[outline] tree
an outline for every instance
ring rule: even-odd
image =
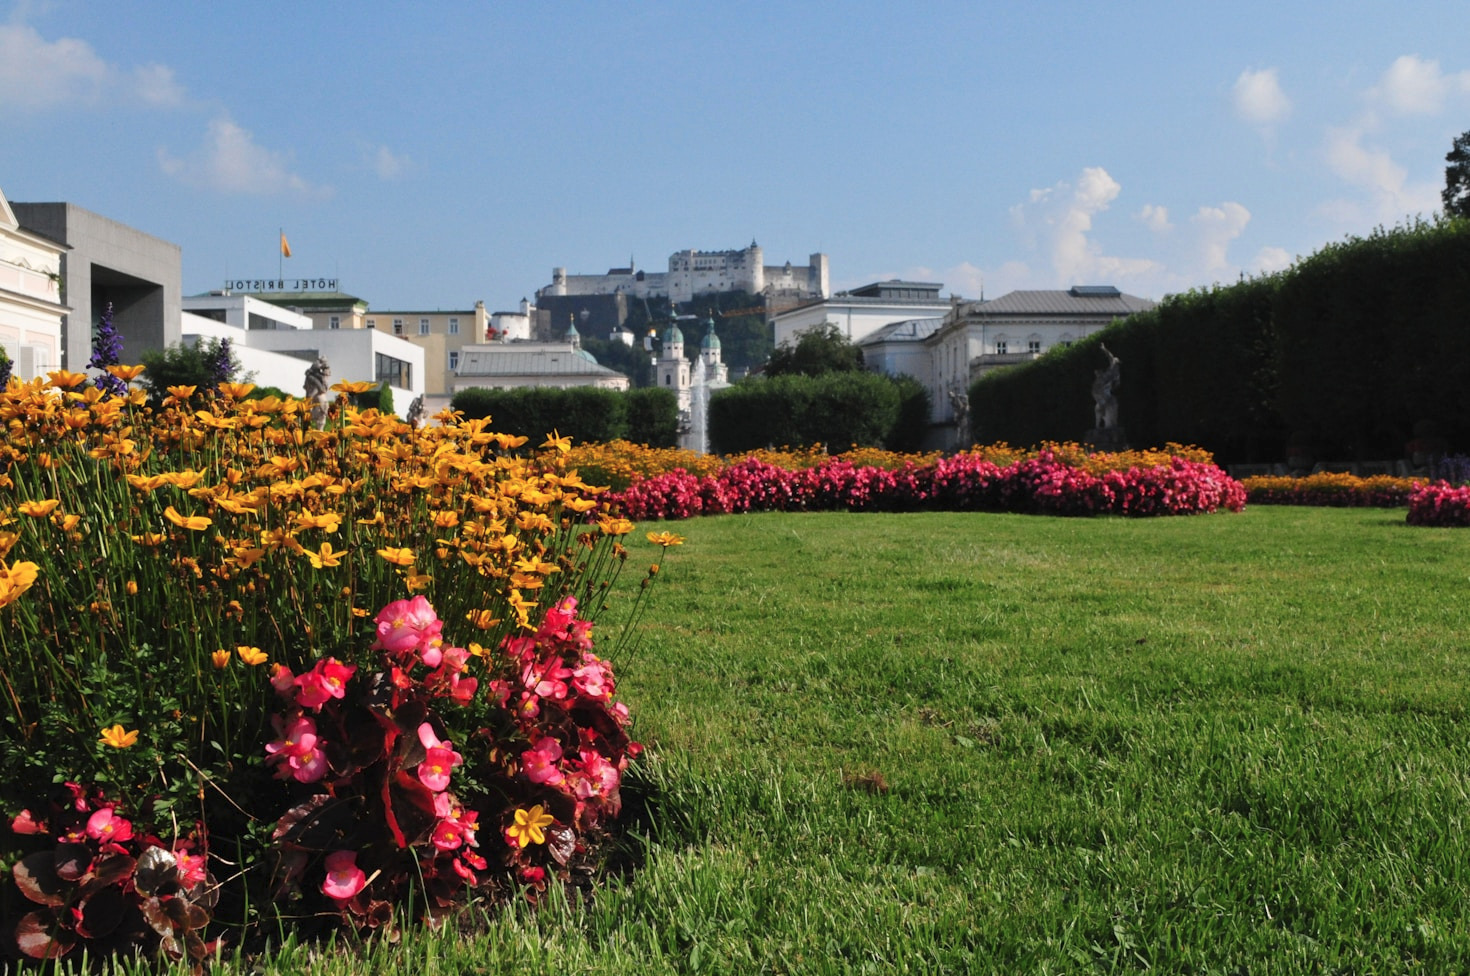
[[[828,322],[822,326],[805,331],[798,336],[795,345],[785,341],[772,353],[763,373],[769,377],[788,375],[818,376],[830,372],[852,372],[863,370],[862,353],[842,332],[836,324]]]
[[[167,395],[169,386],[194,386],[200,390],[216,390],[221,382],[230,382],[238,377],[240,365],[230,347],[229,340],[209,338],[193,344],[178,344],[159,351],[144,353],[141,358],[146,369],[140,380],[149,388],[150,401],[158,403]]]
[[[1466,131],[1455,138],[1451,150],[1446,156],[1445,187],[1442,194],[1445,215],[1455,217],[1470,218],[1470,131]]]

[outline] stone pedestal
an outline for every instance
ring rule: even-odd
[[[1117,452],[1124,451],[1129,449],[1125,428],[1121,426],[1103,428],[1094,428],[1089,430],[1084,439],[1086,444],[1096,451],[1107,452]]]

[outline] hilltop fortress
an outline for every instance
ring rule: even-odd
[[[808,266],[764,265],[763,249],[753,241],[747,249],[712,251],[683,250],[670,255],[667,272],[645,272],[634,267],[612,268],[602,275],[569,275],[564,267],[553,268],[552,283],[536,291],[538,299],[560,297],[622,294],[631,298],[662,297],[677,303],[687,302],[699,295],[739,290],[765,297],[767,308],[829,297],[829,268],[826,254],[812,253]]]

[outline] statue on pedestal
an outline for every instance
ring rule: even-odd
[[[1101,343],[1100,350],[1108,357],[1109,363],[1105,369],[1095,370],[1092,392],[1095,403],[1095,429],[1102,429],[1118,427],[1118,405],[1116,393],[1121,384],[1120,360]]]
[[[305,398],[311,403],[311,420],[313,425],[319,429],[325,425],[327,407],[323,401],[328,389],[329,366],[325,358],[320,356],[307,368],[304,381]]]

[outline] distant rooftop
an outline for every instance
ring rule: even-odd
[[[970,304],[965,313],[988,316],[1053,314],[1058,315],[1107,315],[1121,317],[1152,308],[1157,304],[1150,300],[1123,293],[1111,286],[1076,286],[1067,290],[1034,290],[1012,291],[996,299]]]
[[[942,283],[917,282],[894,279],[865,285],[849,291],[848,296],[856,297],[899,299],[922,299],[938,300],[940,291],[943,287]]]
[[[467,348],[462,353],[457,373],[461,377],[594,375],[599,376],[621,375],[615,371],[599,364],[591,354],[572,347],[567,343],[511,342],[484,347]]]
[[[938,331],[944,321],[944,318],[923,318],[905,320],[891,323],[860,339],[856,344],[860,346],[873,345],[886,342],[900,342],[921,341]]]

